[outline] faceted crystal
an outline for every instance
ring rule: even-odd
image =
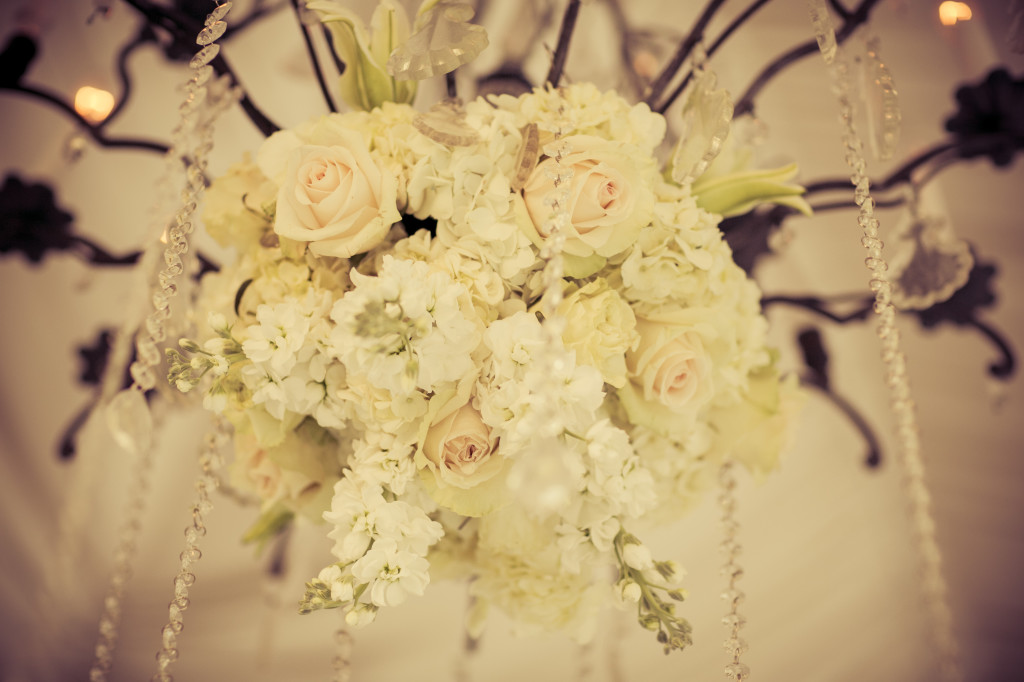
[[[205,46],[212,44],[223,35],[227,28],[227,23],[220,21],[215,21],[211,23],[208,22],[206,27],[199,33],[196,40],[197,44]]]
[[[220,45],[216,44],[212,44],[206,46],[194,55],[189,64],[191,69],[198,69],[206,65],[216,57],[220,50]]]
[[[142,391],[129,388],[118,393],[109,404],[106,412],[108,427],[119,445],[131,453],[140,454],[149,450],[152,442],[152,416]]]

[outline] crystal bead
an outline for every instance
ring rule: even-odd
[[[733,662],[725,667],[725,674],[729,679],[742,680],[749,680],[750,668],[745,664],[737,662]]]
[[[734,657],[746,652],[749,648],[745,640],[735,637],[736,638],[731,638],[725,641],[723,645],[728,654]]]
[[[144,391],[154,389],[156,384],[156,379],[150,367],[140,362],[135,362],[130,365],[129,372],[135,384]]]
[[[234,3],[228,0],[227,1],[218,3],[216,7],[210,12],[205,21],[206,25],[221,20],[229,12]]]
[[[746,619],[742,614],[736,613],[728,613],[722,619],[722,623],[727,626],[732,627],[741,627],[747,623]]]
[[[220,50],[220,45],[216,44],[211,44],[203,48],[192,57],[189,64],[190,68],[197,69],[208,64],[210,62],[216,57]]]
[[[220,21],[216,21],[210,22],[208,18],[206,25],[198,35],[196,39],[196,43],[202,46],[207,46],[213,43],[223,35],[227,28],[227,23]]]
[[[161,359],[161,355],[155,343],[151,339],[146,339],[143,335],[139,335],[136,342],[136,351],[138,356],[139,362],[148,366],[154,366],[160,363]]]
[[[129,388],[121,391],[112,399],[106,410],[108,427],[117,443],[127,451],[138,454],[148,451],[152,441],[152,417],[142,391]]]

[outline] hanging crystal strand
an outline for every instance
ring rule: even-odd
[[[610,625],[611,629],[610,638],[606,645],[607,663],[609,682],[624,682],[624,676],[622,666],[622,643],[626,637],[626,633],[624,625],[625,621],[622,617],[613,617]]]
[[[571,182],[575,171],[565,160],[572,150],[568,141],[567,104],[559,89],[553,89],[551,95],[559,97],[554,120],[537,124],[554,139],[541,148],[551,163],[545,162],[544,171],[552,183],[552,189],[543,200],[552,211],[539,232],[546,235],[539,256],[546,263],[541,273],[542,294],[539,308],[543,318],[544,346],[533,360],[537,368],[529,387],[533,400],[528,417],[530,430],[534,435],[534,446],[526,450],[509,473],[508,485],[526,504],[540,508],[554,509],[564,501],[569,489],[570,475],[565,461],[564,426],[559,417],[558,402],[563,384],[555,378],[564,375],[563,356],[559,351],[566,320],[558,309],[563,299],[565,227],[570,223]]]
[[[747,619],[739,612],[739,605],[744,601],[744,593],[737,588],[737,583],[744,573],[737,561],[742,549],[737,540],[739,525],[735,517],[736,507],[735,489],[737,484],[733,470],[735,463],[728,459],[723,462],[719,471],[720,494],[718,500],[722,513],[721,519],[723,534],[721,549],[725,557],[722,573],[727,579],[727,586],[721,595],[728,605],[728,610],[722,621],[730,632],[724,643],[729,661],[725,667],[726,678],[741,681],[750,679],[750,667],[740,661],[741,654],[747,650],[747,644],[740,636],[740,631]]]
[[[185,549],[179,554],[180,564],[179,571],[174,579],[174,598],[168,603],[168,621],[162,629],[162,646],[156,655],[158,667],[157,673],[151,678],[151,682],[173,682],[169,667],[178,659],[177,638],[183,629],[183,612],[190,606],[189,588],[194,584],[196,577],[192,570],[194,563],[200,560],[202,555],[197,543],[206,533],[205,517],[212,508],[210,493],[218,487],[217,473],[221,465],[220,449],[229,441],[227,425],[222,419],[218,418],[214,429],[205,436],[199,459],[200,473],[195,484],[196,496],[192,511],[192,523],[185,528]]]
[[[577,682],[590,682],[593,678],[593,669],[592,660],[594,647],[592,642],[588,642],[577,646]]]
[[[553,189],[544,201],[552,210],[546,225],[547,236],[539,255],[545,262],[542,278],[543,294],[540,308],[545,319],[545,327],[550,343],[555,344],[560,341],[565,322],[557,310],[563,299],[562,281],[564,276],[564,264],[563,253],[566,237],[564,229],[570,222],[569,206],[571,186],[574,170],[563,161],[573,151],[565,136],[566,102],[560,95],[556,122],[548,129],[554,136],[554,140],[544,147],[544,153],[554,161],[546,171],[553,184]]]
[[[351,660],[353,645],[353,638],[347,627],[343,623],[336,631],[334,636],[336,652],[332,662],[334,673],[332,678],[333,682],[350,682],[351,678]]]
[[[118,636],[124,588],[130,576],[152,464],[152,417],[144,393],[157,386],[153,370],[162,360],[157,345],[166,338],[166,323],[171,317],[170,301],[177,293],[176,279],[185,271],[182,257],[189,249],[188,239],[198,198],[205,186],[206,157],[212,147],[212,121],[229,102],[229,97],[222,98],[208,113],[199,109],[206,99],[206,84],[213,72],[209,64],[220,48],[211,43],[223,34],[227,24],[220,21],[231,7],[231,2],[223,2],[209,15],[196,43],[206,46],[191,61],[192,76],[186,87],[186,98],[180,109],[180,118],[171,135],[172,145],[164,160],[168,171],[183,158],[191,159],[186,168],[186,184],[181,196],[181,205],[165,235],[167,246],[163,253],[164,267],[158,274],[151,298],[152,308],[136,338],[136,359],[129,368],[133,384],[113,397],[107,409],[108,423],[113,436],[120,446],[136,455],[128,503],[123,514],[124,523],[114,557],[115,563],[99,623],[99,636],[89,678],[91,682],[104,682],[113,665],[113,656]],[[193,135],[199,141],[189,154],[189,142]]]
[[[932,623],[933,635],[938,651],[941,676],[945,682],[961,682],[963,677],[958,660],[958,648],[953,634],[952,615],[947,599],[947,585],[943,575],[941,556],[936,537],[936,525],[930,509],[931,498],[926,483],[914,402],[911,395],[905,356],[902,351],[899,332],[895,324],[896,311],[892,301],[892,285],[888,277],[882,242],[879,238],[879,222],[875,216],[862,142],[853,124],[853,107],[850,97],[850,70],[846,61],[821,47],[826,63],[832,65],[832,76],[839,101],[846,161],[851,169],[851,180],[855,188],[855,201],[859,208],[858,222],[863,232],[862,243],[868,254],[865,263],[871,273],[870,286],[876,295],[874,309],[879,321],[876,332],[880,340],[893,411],[897,419],[897,432],[911,508],[911,516],[921,555],[923,576],[922,587]],[[833,33],[823,0],[809,0],[816,30],[819,34],[819,45],[828,45],[828,36],[821,37],[820,32]]]
[[[114,563],[103,605],[103,609],[99,622],[99,635],[94,650],[94,661],[89,673],[89,682],[105,682],[112,668],[122,612],[121,606],[125,587],[131,576],[133,562],[141,529],[141,519],[147,498],[152,460],[152,451],[140,453],[138,464],[134,468],[129,485],[129,498],[122,517],[122,526],[118,534],[118,546],[114,553]]]

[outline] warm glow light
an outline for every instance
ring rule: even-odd
[[[97,124],[105,120],[113,109],[115,102],[114,97],[110,92],[88,86],[84,86],[76,92],[74,104],[76,112],[92,124]]]
[[[950,0],[946,0],[939,5],[939,17],[942,24],[948,26],[954,25],[959,21],[966,21],[972,19],[972,12],[969,6],[965,2],[961,2]]]

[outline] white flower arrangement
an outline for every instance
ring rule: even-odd
[[[171,382],[184,390],[200,387],[207,408],[223,414],[235,428],[231,483],[259,497],[262,514],[246,539],[265,539],[297,515],[322,525],[335,546],[321,573],[309,582],[299,610],[343,608],[352,627],[371,622],[378,610],[424,593],[436,563],[449,575],[468,577],[476,605],[469,628],[477,633],[490,606],[502,609],[528,630],[562,629],[585,640],[605,602],[633,605],[642,626],[656,632],[667,650],[689,643],[689,624],[674,612],[682,572],[674,562],[656,560],[632,530],[678,517],[693,502],[725,459],[736,458],[757,475],[774,469],[799,396],[794,382],[781,381],[766,343],[758,289],[734,262],[717,226],[720,217],[703,209],[687,183],[677,184],[654,155],[667,130],[663,117],[588,83],[468,102],[459,121],[468,138],[453,146],[421,132],[414,108],[387,100],[371,110],[326,115],[268,138],[254,160],[243,160],[210,186],[204,218],[214,239],[237,250],[237,261],[203,280],[198,307],[210,317],[205,332],[171,353]],[[550,233],[553,160],[542,153],[558,126],[570,151],[560,162],[573,170],[565,236],[561,343],[551,348],[541,311],[543,250]],[[536,166],[519,177],[532,149]]]

